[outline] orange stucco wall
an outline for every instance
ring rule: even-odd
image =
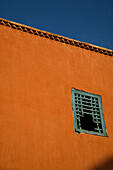
[[[82,170],[93,169],[108,160],[113,158],[113,79],[113,58],[105,55],[90,51],[77,47],[65,44],[41,37],[33,35],[9,28],[1,25],[0,28],[0,170]],[[108,137],[104,137],[85,134],[76,135],[74,131],[74,124],[71,97],[71,89],[72,87],[89,92],[102,95],[103,110],[107,129]]]

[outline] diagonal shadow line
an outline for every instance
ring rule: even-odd
[[[111,158],[108,158],[99,164],[94,167],[87,169],[90,170],[113,170],[113,157],[109,157]]]

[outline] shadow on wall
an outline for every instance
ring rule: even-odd
[[[111,158],[108,158],[96,166],[95,167],[91,167],[91,168],[85,170],[113,170],[113,157],[109,157]],[[3,168],[0,167],[0,170],[17,170],[19,169],[6,168],[7,169]],[[21,170],[20,168],[19,170]]]
[[[89,168],[89,170],[113,170],[113,157],[109,157],[111,158],[108,158],[99,164],[95,167]]]

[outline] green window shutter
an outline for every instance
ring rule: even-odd
[[[75,132],[80,133],[84,133],[96,135],[103,136],[107,136],[107,133],[105,124],[103,111],[102,106],[101,96],[99,95],[94,94],[86,92],[72,88],[71,90],[72,100],[72,104],[74,120],[74,128]]]

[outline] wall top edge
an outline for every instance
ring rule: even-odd
[[[1,18],[0,19],[0,25],[3,25],[9,27],[13,29],[15,29],[25,32],[36,35],[43,37],[48,38],[52,40],[58,41],[62,43],[64,43],[75,46],[88,50],[93,51],[99,53],[105,54],[106,55],[113,56],[113,50],[111,50],[101,47],[87,43],[72,39],[62,36],[55,34],[45,31],[44,31],[31,27],[21,24],[11,21]]]

